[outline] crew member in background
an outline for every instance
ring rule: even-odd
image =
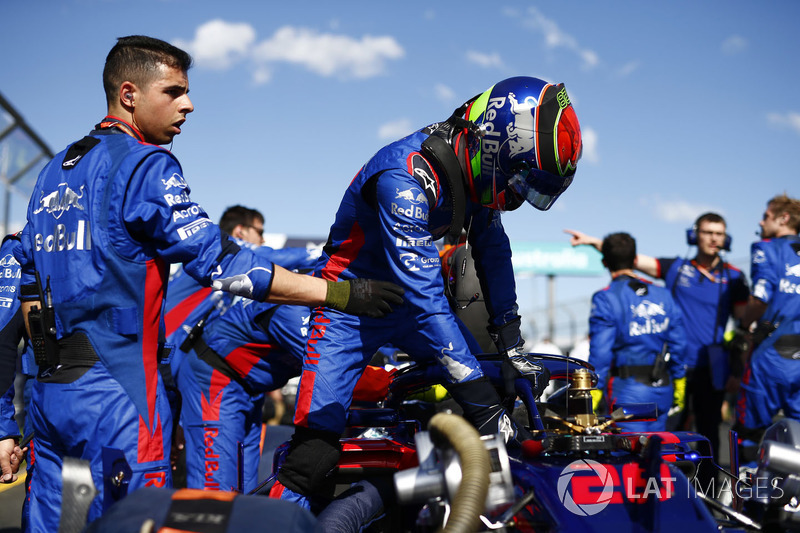
[[[602,243],[603,264],[609,270],[612,280],[609,286],[593,294],[589,325],[590,345],[589,362],[594,366],[598,376],[597,391],[593,391],[595,409],[602,394],[607,394],[610,412],[614,410],[616,404],[633,403],[654,403],[658,410],[657,420],[649,422],[616,423],[625,431],[664,431],[669,410],[673,404],[682,405],[685,392],[685,370],[683,356],[686,345],[681,313],[668,290],[636,277],[633,269],[637,258],[635,241],[628,233],[616,233],[606,236]]]
[[[755,326],[750,342],[754,348],[743,382],[740,400],[737,406],[737,422],[748,434],[759,433],[768,427],[781,409],[787,418],[800,420],[800,236],[800,200],[782,194],[770,199],[760,222],[762,240],[751,245],[751,272],[753,288],[742,323],[745,332]]]
[[[677,258],[656,258],[641,254],[637,255],[636,270],[657,279],[662,279],[682,312],[687,341],[684,363],[687,367],[686,402],[683,413],[669,418],[668,429],[689,429],[693,418],[696,431],[710,440],[715,458],[719,452],[719,426],[721,422],[721,408],[726,389],[733,390],[736,386],[736,377],[730,375],[729,355],[723,346],[724,332],[730,316],[737,320],[742,317],[749,292],[745,275],[737,268],[723,260],[721,252],[730,249],[731,239],[727,233],[724,219],[716,213],[705,213],[699,217],[687,232],[687,244],[697,246],[697,255],[691,259]],[[571,245],[591,245],[600,251],[603,240],[572,230],[564,230],[571,235]],[[700,477],[706,482],[716,475],[716,469],[705,462],[701,466]]]
[[[188,344],[184,345],[187,335],[194,330],[194,336],[198,336],[207,325],[225,312],[235,299],[233,294],[203,286],[192,277],[179,265],[173,265],[169,280],[165,310],[165,323],[167,342],[172,348],[169,364],[160,365],[172,411],[174,435],[172,457],[175,486],[184,486],[183,452],[184,438],[182,427],[178,424],[182,418],[180,411],[185,387],[194,391],[199,384],[188,384],[195,376],[180,377],[183,359],[192,347]],[[271,261],[289,270],[311,270],[319,256],[319,250],[295,247],[276,249],[264,246],[264,217],[258,210],[238,205],[227,207],[219,221],[220,230],[231,236],[238,246],[250,248],[255,254]],[[275,406],[282,405],[283,400],[279,391],[271,391],[270,398]]]
[[[19,445],[21,436],[20,429],[15,418],[15,409],[14,405],[16,365],[21,341],[28,341],[18,297],[20,281],[20,267],[16,257],[21,246],[18,233],[5,236],[0,247],[0,483],[11,483],[17,480],[17,473],[27,448],[21,449]]]

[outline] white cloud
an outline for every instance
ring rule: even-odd
[[[794,112],[783,113],[785,114],[775,113],[768,113],[767,118],[769,123],[779,127],[787,127],[794,130],[798,133],[800,133],[800,113]]]
[[[584,161],[595,164],[599,162],[599,154],[597,148],[598,141],[597,140],[597,134],[594,129],[586,127],[581,127],[581,136],[583,144],[583,149],[581,159],[579,163]]]
[[[238,62],[247,60],[253,63],[253,81],[258,84],[266,83],[272,80],[275,63],[288,63],[299,65],[321,76],[358,79],[372,77],[384,72],[387,61],[400,59],[406,54],[404,50],[392,36],[364,36],[359,39],[342,34],[320,32],[308,28],[285,26],[279,29],[268,39],[257,42],[255,29],[248,23],[232,23],[216,18],[197,27],[193,41],[175,39],[174,44],[190,52],[198,67],[221,70],[228,69]],[[330,21],[330,28],[338,28],[339,21],[335,19]]]
[[[416,130],[411,124],[410,119],[400,119],[380,125],[378,132],[378,137],[383,140],[394,140],[402,138]]]
[[[522,19],[523,25],[531,28],[543,34],[546,47],[554,49],[559,48],[563,48],[576,54],[582,60],[584,68],[595,68],[600,62],[599,57],[593,50],[582,47],[573,36],[563,31],[555,21],[544,16],[539,10],[534,7],[529,7],[527,11],[527,16]]]
[[[488,54],[475,51],[467,51],[466,56],[467,60],[482,67],[489,68],[499,68],[503,67],[503,62],[498,53]]]
[[[246,23],[232,23],[217,19],[202,24],[196,29],[194,41],[175,40],[175,45],[189,52],[193,57],[197,66],[214,69],[226,69],[249,54],[256,37],[256,33],[253,27]]]
[[[440,83],[435,85],[434,90],[437,98],[442,101],[446,103],[451,102],[456,96],[455,91],[450,87]]]
[[[271,81],[272,77],[272,71],[266,66],[262,65],[255,69],[253,73],[253,81],[256,85],[260,85],[265,84]]]
[[[258,44],[254,49],[253,58],[260,64],[282,62],[300,65],[315,73],[325,77],[337,76],[343,78],[368,78],[379,74],[384,71],[386,60],[402,58],[405,52],[393,37],[383,36],[376,37],[367,35],[358,40],[348,36],[316,32],[310,29],[285,26],[276,31],[271,38]]]
[[[724,40],[721,46],[722,52],[726,54],[731,55],[739,53],[745,50],[748,46],[748,41],[744,38],[738,35],[732,35]]]
[[[626,77],[630,75],[634,72],[640,67],[641,63],[638,61],[632,61],[627,63],[621,67],[617,70],[617,74],[621,77]]]
[[[666,222],[692,223],[702,214],[708,212],[722,213],[723,212],[720,208],[706,204],[691,203],[683,200],[665,200],[657,197],[653,199],[655,213],[657,218]],[[651,202],[645,201],[646,205]]]

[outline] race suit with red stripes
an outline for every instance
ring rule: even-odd
[[[425,142],[434,128],[426,128],[381,149],[356,175],[344,195],[314,274],[326,280],[347,280],[367,275],[403,286],[405,302],[389,316],[381,319],[349,317],[325,306],[313,310],[295,411],[295,433],[270,495],[309,507],[314,496],[323,496],[328,490],[327,474],[340,456],[338,439],[344,429],[356,382],[377,350],[388,344],[401,349],[416,361],[435,361],[443,366],[447,388],[464,410],[466,417],[484,434],[502,433],[506,441],[516,438],[519,432],[503,408],[498,394],[485,377],[474,354],[479,345],[452,311],[445,295],[439,253],[434,241],[465,228],[492,327],[519,323],[509,241],[500,221],[500,213],[479,204],[474,196],[468,199],[461,188],[463,178],[454,152],[440,151],[441,157]],[[442,161],[449,155],[455,166]]]
[[[183,263],[187,273],[200,282],[260,301],[267,297],[272,280],[273,264],[234,244],[192,199],[178,160],[166,149],[142,142],[124,132],[119,120],[107,116],[90,134],[58,154],[41,172],[32,194],[23,235],[22,280],[24,296],[39,300],[35,281],[38,274],[46,301],[53,305],[59,360],[42,364],[33,394],[34,466],[30,489],[30,530],[57,531],[61,504],[61,475],[64,456],[88,459],[99,494],[89,511],[89,520],[96,518],[113,499],[144,485],[167,486],[171,483],[169,461],[171,418],[157,366],[164,354],[163,300],[170,263]]]
[[[182,398],[181,421],[184,431],[186,455],[187,488],[235,491],[238,487],[240,467],[244,492],[256,487],[259,466],[264,392],[280,389],[291,378],[299,375],[308,328],[310,309],[304,306],[278,305],[237,298],[226,312],[209,323],[201,338],[183,358],[177,381]],[[238,443],[243,445],[243,462],[238,464]]]
[[[343,430],[353,388],[362,371],[378,348],[386,344],[397,346],[416,360],[436,360],[445,366],[450,384],[482,378],[482,371],[445,296],[438,249],[433,242],[446,235],[452,220],[453,207],[449,183],[421,153],[421,144],[429,135],[420,131],[382,149],[358,172],[345,193],[316,269],[315,275],[328,280],[344,280],[367,276],[397,283],[405,289],[405,302],[390,316],[380,319],[350,317],[329,308],[318,308],[313,315],[296,407],[295,424],[336,433]],[[467,200],[465,226],[492,325],[499,326],[518,318],[510,246],[498,212]],[[431,206],[425,189],[432,193],[435,205]]]

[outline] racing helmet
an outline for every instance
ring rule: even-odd
[[[478,135],[469,148],[469,154],[473,189],[478,201],[483,205],[504,211],[516,209],[525,201],[542,211],[549,209],[572,182],[582,147],[580,124],[563,84],[552,84],[534,77],[512,77],[499,82],[475,98],[467,107],[464,118],[475,124]]]

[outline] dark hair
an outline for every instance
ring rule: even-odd
[[[234,205],[226,209],[220,219],[219,223],[220,229],[231,235],[236,225],[248,226],[252,226],[253,221],[258,220],[263,223],[264,219],[263,215],[257,210],[238,205]]]
[[[723,217],[716,213],[708,212],[698,217],[694,224],[695,229],[699,229],[700,224],[704,222],[716,223],[720,223],[727,226],[725,221]]]
[[[103,84],[108,104],[113,102],[122,83],[129,81],[143,88],[147,86],[157,78],[159,65],[165,65],[172,68],[180,69],[184,72],[188,71],[192,64],[192,58],[188,53],[162,40],[150,37],[137,35],[118,38],[116,43],[107,56],[103,73]]]
[[[605,266],[612,272],[627,269],[633,269],[636,255],[636,243],[634,238],[628,233],[620,232],[610,234],[603,239],[601,250]]]

